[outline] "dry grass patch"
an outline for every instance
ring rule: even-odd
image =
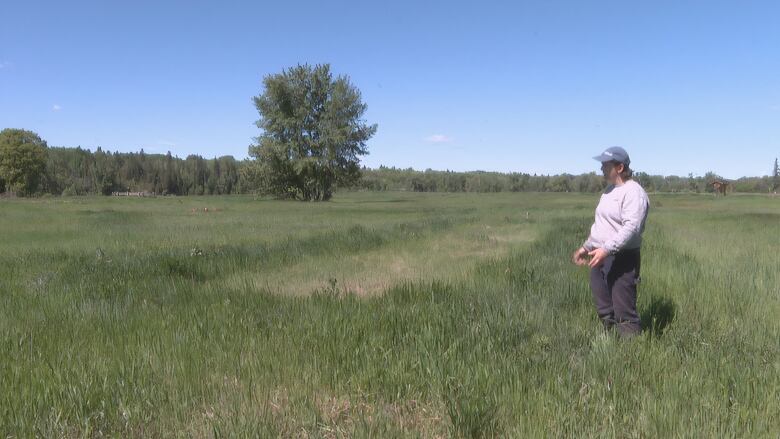
[[[535,234],[527,225],[501,225],[497,226],[474,224],[419,239],[401,242],[369,251],[342,255],[328,259],[308,257],[297,263],[271,272],[252,273],[242,272],[234,275],[225,282],[238,288],[248,283],[258,289],[291,296],[306,295],[318,291],[339,294],[351,293],[362,297],[379,295],[388,289],[400,283],[421,280],[456,280],[465,278],[476,264],[483,259],[503,256],[513,248],[533,241]]]
[[[338,396],[327,392],[292,396],[293,391],[285,387],[278,387],[266,393],[259,390],[257,394],[267,395],[267,399],[255,401],[249,399],[237,388],[220,394],[214,403],[202,405],[190,423],[191,427],[186,433],[187,437],[213,438],[221,426],[240,423],[264,425],[278,437],[311,438],[343,438],[367,434],[390,434],[395,437],[408,437],[444,438],[450,436],[451,423],[444,404],[417,400],[407,400],[395,402],[374,399],[369,395]]]

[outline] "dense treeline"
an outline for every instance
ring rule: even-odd
[[[110,194],[119,191],[148,192],[165,195],[216,195],[254,192],[256,184],[249,169],[246,161],[239,161],[230,156],[208,159],[195,155],[188,156],[184,159],[167,154],[126,153],[103,151],[100,147],[94,152],[80,148],[49,147],[47,151],[47,166],[41,189],[43,193],[62,195]],[[404,169],[382,166],[376,169],[362,167],[357,189],[382,191],[457,192],[600,192],[603,188],[603,178],[595,173],[582,174],[538,175],[523,173],[506,173],[479,171],[464,172]],[[637,172],[633,177],[650,192],[713,192],[710,182],[721,177],[711,172],[703,176],[690,175],[686,177],[653,175]],[[733,192],[769,193],[775,190],[773,176],[745,177],[732,182]]]
[[[56,195],[110,194],[114,192],[130,191],[135,192],[148,192],[165,195],[205,195],[231,194],[239,192],[239,163],[231,155],[207,160],[194,154],[183,159],[167,154],[147,154],[142,150],[137,153],[126,153],[103,151],[100,147],[94,152],[79,148],[60,148],[54,147],[47,149],[46,171],[43,183],[43,192]]]
[[[258,173],[259,168],[252,160],[237,161],[231,156],[208,159],[195,155],[188,156],[184,159],[167,154],[126,153],[103,151],[100,147],[94,152],[80,148],[50,147],[32,131],[5,128],[0,134],[0,192],[21,195],[35,195],[42,194],[63,195],[110,194],[114,192],[146,192],[164,195],[211,195],[245,193],[268,193],[263,188],[264,179]],[[603,189],[603,178],[595,173],[581,174],[539,175],[477,171],[466,172],[402,169],[381,166],[377,169],[364,168],[354,170],[359,177],[356,182],[336,179],[334,188],[383,191],[452,192],[598,192]],[[703,176],[663,176],[637,172],[633,177],[650,192],[713,192],[711,182],[722,177],[710,172]],[[776,192],[780,187],[780,167],[775,159],[773,176],[745,177],[731,182],[731,191],[759,193]]]
[[[600,192],[603,188],[603,178],[595,173],[576,175],[567,174],[551,175],[533,175],[525,173],[507,173],[476,171],[470,172],[436,171],[432,170],[420,171],[390,167],[381,167],[377,169],[363,168],[360,189],[381,191],[398,190],[425,192],[501,192],[505,191],[522,192]],[[703,176],[690,175],[687,177],[652,175],[638,171],[633,177],[650,192],[714,192],[710,182],[722,178],[716,174],[710,172]],[[775,175],[762,177],[744,177],[732,182],[732,189],[737,192],[767,193],[777,189],[778,179]]]
[[[564,174],[553,176],[540,176],[523,173],[505,173],[480,171],[464,172],[426,170],[420,171],[409,169],[388,168],[383,166],[377,169],[364,168],[360,185],[362,189],[383,191],[390,190],[403,190],[421,192],[503,192],[507,191],[520,192],[597,192],[603,188],[603,178],[594,174],[585,174],[578,176]]]
[[[80,148],[49,147],[47,151],[46,173],[40,189],[44,193],[59,195],[109,194],[120,191],[149,192],[165,195],[210,195],[248,193],[254,192],[256,184],[247,161],[239,161],[230,156],[208,159],[195,155],[188,156],[184,159],[167,154],[126,153],[103,151],[100,147],[94,152]],[[376,169],[363,167],[357,188],[363,190],[387,191],[452,192],[598,192],[603,189],[603,178],[595,173],[582,174],[538,175],[523,173],[506,173],[479,171],[464,172],[404,169],[382,166]],[[633,177],[650,192],[713,192],[710,182],[721,177],[711,172],[703,176],[690,175],[686,177],[653,175],[637,172]],[[773,176],[745,177],[732,182],[732,189],[736,192],[769,193],[775,190]]]

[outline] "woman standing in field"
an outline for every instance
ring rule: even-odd
[[[637,285],[640,274],[640,251],[642,236],[649,207],[648,196],[642,187],[631,178],[630,160],[626,151],[620,147],[611,147],[595,158],[602,163],[601,169],[608,185],[601,197],[595,212],[595,221],[591,228],[590,234],[585,243],[572,254],[572,261],[579,266],[588,264],[590,268],[590,284],[598,316],[602,321],[607,331],[616,325],[620,336],[634,336],[641,332],[640,319],[636,306],[637,298]]]

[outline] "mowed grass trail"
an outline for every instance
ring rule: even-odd
[[[780,426],[780,199],[760,196],[654,196],[645,241],[639,303],[646,331],[630,343],[601,336],[591,303],[586,270],[569,265],[568,255],[586,236],[598,196],[574,194],[473,194],[343,193],[330,203],[294,203],[231,197],[133,199],[85,198],[2,200],[0,210],[0,435],[12,437],[235,437],[372,437],[587,436],[612,437],[707,436],[778,437]]]

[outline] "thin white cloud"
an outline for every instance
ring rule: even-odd
[[[442,134],[435,134],[425,138],[425,142],[426,141],[430,143],[447,143],[452,141],[452,138],[446,135]]]
[[[11,67],[12,65],[12,63],[5,61],[0,61],[0,70]]]
[[[62,108],[61,106],[57,104],[53,104],[52,109],[52,111],[57,112],[61,110],[62,110]]]
[[[768,107],[773,111],[780,111],[780,104],[775,104]]]
[[[165,140],[157,140],[157,144],[162,146],[175,147],[177,144],[174,142],[169,141]]]

